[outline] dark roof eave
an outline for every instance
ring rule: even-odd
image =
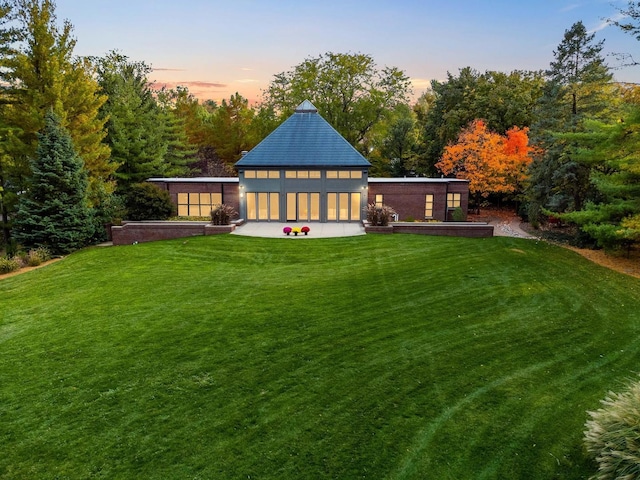
[[[369,163],[365,164],[355,165],[335,164],[337,165],[316,164],[273,164],[269,165],[259,164],[247,164],[235,165],[236,169],[254,168],[268,170],[293,168],[298,169],[321,169],[323,170],[336,169],[371,168],[373,166]]]

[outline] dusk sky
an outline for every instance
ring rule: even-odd
[[[457,76],[459,69],[469,66],[481,71],[546,70],[565,31],[581,20],[588,30],[596,33],[596,40],[605,40],[604,53],[632,53],[640,61],[640,42],[615,27],[605,25],[605,19],[614,17],[629,3],[625,0],[394,0],[182,0],[56,0],[58,21],[67,19],[74,25],[77,42],[75,54],[101,56],[114,49],[136,61],[144,61],[155,69],[150,78],[159,84],[182,85],[201,99],[210,98],[218,101],[237,92],[253,102],[259,99],[275,74],[290,70],[306,58],[315,57],[327,52],[369,54],[379,67],[393,66],[402,70],[412,79],[414,98],[423,92],[432,79],[445,80],[447,71]],[[640,83],[640,67],[614,70],[616,80]],[[616,58],[606,56],[609,66],[616,66]]]

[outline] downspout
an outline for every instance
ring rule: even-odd
[[[449,181],[445,182],[445,186],[444,205],[444,222],[448,221],[448,182]]]

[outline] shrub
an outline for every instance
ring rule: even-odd
[[[453,221],[458,222],[466,221],[465,220],[465,216],[463,211],[461,207],[456,207],[452,213],[452,217]]]
[[[390,220],[391,216],[397,213],[390,207],[385,205],[379,206],[372,204],[368,204],[366,211],[366,217],[368,222],[373,226],[387,226]]]
[[[233,207],[229,205],[225,204],[215,204],[211,212],[211,221],[213,225],[229,225],[232,217],[238,214]]]
[[[0,274],[4,274],[19,270],[22,266],[20,259],[16,256],[10,257],[4,256],[0,258]]]
[[[130,220],[167,220],[172,214],[173,210],[173,206],[170,195],[168,192],[150,183],[141,183],[137,184],[133,184],[125,196],[125,201],[127,212],[127,218]]]
[[[24,257],[24,261],[27,266],[37,266],[51,259],[51,255],[46,247],[40,247],[38,248],[29,250]]]
[[[593,478],[601,480],[624,478],[640,478],[640,472],[640,408],[640,382],[634,382],[622,393],[609,392],[606,398],[602,400],[603,408],[593,412],[588,412],[592,418],[586,422],[585,441],[587,450],[599,465],[598,472]]]

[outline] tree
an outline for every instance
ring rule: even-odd
[[[537,212],[547,209],[559,213],[581,209],[592,193],[589,167],[575,159],[573,153],[574,147],[562,133],[581,131],[585,118],[607,118],[615,104],[615,88],[611,83],[612,76],[601,55],[603,41],[595,42],[595,34],[588,34],[582,22],[578,22],[565,32],[562,42],[554,52],[555,58],[546,73],[547,82],[537,107],[537,121],[532,128],[534,134],[532,140],[545,152],[531,164],[530,183],[527,193],[530,209],[530,220],[538,221]]]
[[[16,170],[17,166],[13,156],[8,153],[8,149],[11,144],[11,137],[18,131],[8,123],[6,109],[14,100],[11,90],[4,85],[0,89],[0,219],[2,233],[0,237],[0,243],[8,244],[10,240],[10,223],[9,216],[15,209],[17,202],[16,188],[12,188],[12,179],[18,176]],[[9,2],[0,2],[0,80],[3,85],[8,84],[6,64],[12,59],[16,52],[13,46],[18,34],[16,28],[11,25],[12,17],[12,8]]]
[[[474,120],[460,134],[456,143],[452,143],[446,147],[441,159],[435,166],[444,174],[469,180],[470,193],[475,196],[476,207],[479,208],[480,198],[485,197],[493,193],[513,193],[519,190],[525,178],[525,173],[527,166],[531,160],[532,148],[528,144],[527,128],[522,129],[515,127],[507,131],[505,136],[489,131],[484,120]]]
[[[196,161],[191,164],[191,168],[193,176],[220,177],[230,177],[235,176],[235,172],[231,166],[220,159],[215,148],[208,146],[200,147],[196,155]]]
[[[108,98],[100,112],[101,118],[106,121],[107,132],[106,141],[110,148],[113,161],[118,165],[115,175],[120,193],[125,192],[130,185],[144,181],[150,177],[181,174],[185,173],[189,152],[186,146],[186,136],[181,122],[157,102],[147,77],[152,68],[142,62],[132,62],[127,57],[116,52],[110,52],[106,57],[94,60],[97,66],[98,81],[103,92]]]
[[[399,103],[407,103],[407,96],[410,90],[410,80],[402,71],[394,67],[377,68],[372,57],[364,54],[338,54],[330,52],[315,58],[308,58],[290,71],[277,74],[265,92],[263,101],[286,118],[292,113],[296,106],[308,99],[317,107],[320,114],[350,143],[356,147],[362,149],[362,144],[373,127],[391,110]]]
[[[412,109],[406,104],[399,104],[387,118],[379,123],[372,131],[368,150],[370,151],[369,158],[373,166],[370,173],[371,176],[388,176],[401,177],[409,175],[415,177],[415,153],[418,142],[416,115]]]
[[[570,29],[565,31],[564,37],[554,54],[555,59],[550,63],[550,69],[545,72],[551,83],[562,87],[557,93],[564,102],[570,105],[570,114],[569,118],[573,124],[580,120],[579,114],[599,114],[602,108],[602,97],[601,90],[593,87],[605,85],[612,81],[612,76],[601,55],[604,40],[595,43],[595,33],[588,34],[582,22],[577,22]]]
[[[73,53],[76,41],[72,36],[72,25],[66,20],[61,30],[56,26],[55,3],[51,0],[13,0],[13,9],[20,30],[18,52],[4,61],[5,73],[15,99],[6,110],[6,120],[17,130],[6,150],[22,168],[17,170],[20,175],[15,180],[16,188],[20,189],[29,176],[28,161],[34,154],[37,147],[37,134],[44,127],[45,117],[50,109],[55,112],[63,126],[68,130],[88,172],[91,192],[104,188],[116,166],[109,161],[109,147],[102,142],[105,135],[103,118],[98,118],[98,111],[107,98],[98,93],[98,85],[93,78],[92,66],[86,59],[74,58]]]
[[[80,158],[77,153],[69,132],[63,127],[59,117],[51,110],[45,117],[45,126],[43,132],[38,135],[38,145],[35,156],[31,163],[32,176],[28,189],[20,197],[18,209],[14,223],[14,234],[17,241],[26,247],[45,247],[53,253],[67,253],[87,245],[93,233],[93,226],[86,196],[88,186],[87,173]]]
[[[431,175],[436,173],[435,164],[439,161],[445,147],[450,143],[455,141],[462,129],[475,119],[482,118],[490,129],[502,135],[514,125],[521,127],[529,127],[534,121],[533,109],[542,92],[543,80],[540,72],[529,72],[515,71],[508,73],[489,71],[482,74],[469,67],[465,67],[455,76],[448,72],[446,82],[432,81],[428,99],[425,98],[422,105],[418,107],[418,123],[422,138],[422,144],[417,150],[418,156],[417,173]]]
[[[608,123],[593,120],[585,123],[585,131],[575,134],[570,134],[572,141],[578,145],[575,155],[577,160],[589,166],[591,174],[590,179],[598,194],[580,210],[563,215],[563,219],[576,223],[585,232],[597,241],[599,246],[609,249],[631,246],[640,242],[640,154],[640,104],[634,102],[627,105],[624,116],[616,122]]]
[[[254,143],[250,137],[250,129],[254,114],[253,110],[249,107],[248,100],[237,93],[230,97],[228,101],[224,99],[214,113],[211,119],[211,125],[212,132],[211,145],[215,147],[217,153],[220,159],[231,167],[241,157],[242,151],[251,149],[257,142]]]
[[[636,40],[640,40],[640,2],[629,0],[626,8],[618,8],[618,10],[621,15],[621,19],[608,19],[609,23],[616,26],[622,30],[622,31],[630,34],[636,38]],[[623,61],[623,66],[636,66],[640,63],[635,60],[631,54],[627,53],[621,53],[616,55]]]
[[[127,219],[136,221],[147,220],[165,220],[170,217],[174,210],[174,207],[169,192],[151,183],[146,182],[131,185],[125,196],[126,215]]]

